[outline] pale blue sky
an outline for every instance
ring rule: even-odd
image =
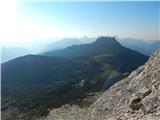
[[[58,26],[63,29],[63,27],[68,30],[72,32],[73,30],[73,36],[76,32],[75,36],[78,35],[82,36],[85,35],[98,35],[105,34],[118,35],[121,37],[131,37],[149,39],[158,39],[159,11],[159,7],[160,7],[158,2],[55,2],[39,3],[35,2],[33,3],[29,3],[21,4],[19,7],[20,12],[21,10],[21,14],[23,14],[31,19],[33,19],[36,21],[45,22],[48,24]]]
[[[160,2],[104,2],[106,1],[100,2],[67,2],[62,1],[60,2],[48,2],[44,2],[44,0],[41,0],[41,2],[35,2],[38,0],[29,0],[29,2],[26,0],[12,0],[10,3],[3,1],[0,7],[0,11],[2,12],[1,17],[0,26],[1,24],[0,33],[0,39],[5,46],[11,43],[14,45],[26,45],[30,44],[30,45],[52,40],[56,38],[67,37],[79,37],[88,36],[93,37],[104,35],[116,35],[122,38],[128,37],[133,38],[137,38],[149,40],[155,40],[159,39],[159,32]]]

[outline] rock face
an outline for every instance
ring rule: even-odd
[[[126,78],[118,82],[109,89],[104,93],[102,95],[93,105],[91,105],[86,115],[84,115],[79,119],[88,120],[160,120],[160,49],[158,50],[157,50],[145,64],[134,71]]]

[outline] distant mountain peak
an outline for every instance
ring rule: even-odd
[[[97,39],[94,43],[97,44],[102,44],[115,45],[120,45],[120,44],[114,37],[110,37],[102,36],[98,38]]]
[[[96,41],[115,41],[117,40],[113,37],[101,36],[102,37],[98,37]]]

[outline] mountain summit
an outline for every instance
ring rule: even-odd
[[[114,46],[118,46],[116,47],[120,46],[119,42],[113,37],[105,37],[104,36],[97,38],[97,39],[94,43],[94,44],[98,44],[102,45],[103,43],[103,45],[112,46],[113,47]]]

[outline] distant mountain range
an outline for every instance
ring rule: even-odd
[[[160,49],[160,40],[158,40],[154,42],[142,48],[144,49],[141,50],[145,50],[141,53],[144,53],[146,55],[150,55],[154,53],[157,49]]]
[[[75,45],[68,47],[65,49],[64,49],[57,51],[52,50],[42,54],[42,55],[53,56],[65,57],[69,58],[73,58],[83,56],[95,56],[99,54],[101,54],[114,55],[112,54],[119,56],[123,54],[120,54],[120,52],[130,51],[130,50],[122,46],[121,45],[121,44],[116,41],[115,38],[111,37],[99,37],[95,42],[81,45]],[[125,56],[124,52],[123,55],[123,56]]]
[[[121,43],[120,44],[126,47],[137,51],[145,55],[149,56],[155,52],[156,50],[160,48],[160,40],[149,40],[151,41],[147,40],[149,41],[144,40],[129,38],[125,38],[127,39],[119,39],[117,40]]]
[[[50,50],[54,51],[66,48],[67,47],[74,45],[82,44],[82,43],[79,39],[75,38],[64,38],[60,40],[51,44],[50,44],[47,46],[46,47],[44,50],[45,51],[50,51]]]
[[[127,38],[121,39],[119,38],[117,39],[120,44],[126,47],[137,51],[145,55],[149,56],[153,53],[159,48],[160,48],[160,40],[148,40],[148,41],[140,39]],[[46,47],[46,50],[42,52],[48,52],[48,54],[50,54],[49,52],[58,50],[62,49],[75,45],[86,44],[91,43],[97,40],[95,39],[97,38],[83,37],[81,38],[65,38]]]
[[[58,107],[62,105],[67,103],[74,104],[80,104],[83,100],[88,94],[99,91],[103,89],[107,79],[111,73],[115,72],[119,73],[116,79],[121,79],[126,72],[130,72],[135,69],[139,66],[145,63],[148,57],[133,50],[128,49],[117,42],[115,38],[111,37],[99,37],[95,42],[86,44],[78,45],[74,45],[61,50],[54,51],[54,50],[44,53],[40,55],[29,55],[17,58],[3,64],[2,65],[2,106],[3,110],[9,110],[8,106],[12,106],[18,108],[21,116],[32,118],[37,118],[48,114],[48,110],[54,107]],[[18,119],[14,118],[12,115],[12,119]],[[111,85],[113,84],[109,83],[107,84]]]
[[[1,53],[2,55],[0,59],[1,61],[1,63],[3,63],[13,59],[17,57],[23,56],[32,53],[37,54],[41,53],[42,54],[48,54],[48,55],[55,51],[64,49],[68,47],[74,46],[75,45],[79,45],[92,43],[96,41],[96,38],[92,37],[90,37],[84,36],[86,37],[76,38],[64,38],[59,40],[59,41],[47,44],[48,43],[39,46],[39,47],[35,49],[29,50],[23,48],[13,47],[2,47]],[[128,38],[122,39],[118,38],[117,40],[121,45],[130,49],[135,50],[145,55],[149,56],[159,48],[160,48],[160,40],[152,40],[148,41],[139,39]]]

